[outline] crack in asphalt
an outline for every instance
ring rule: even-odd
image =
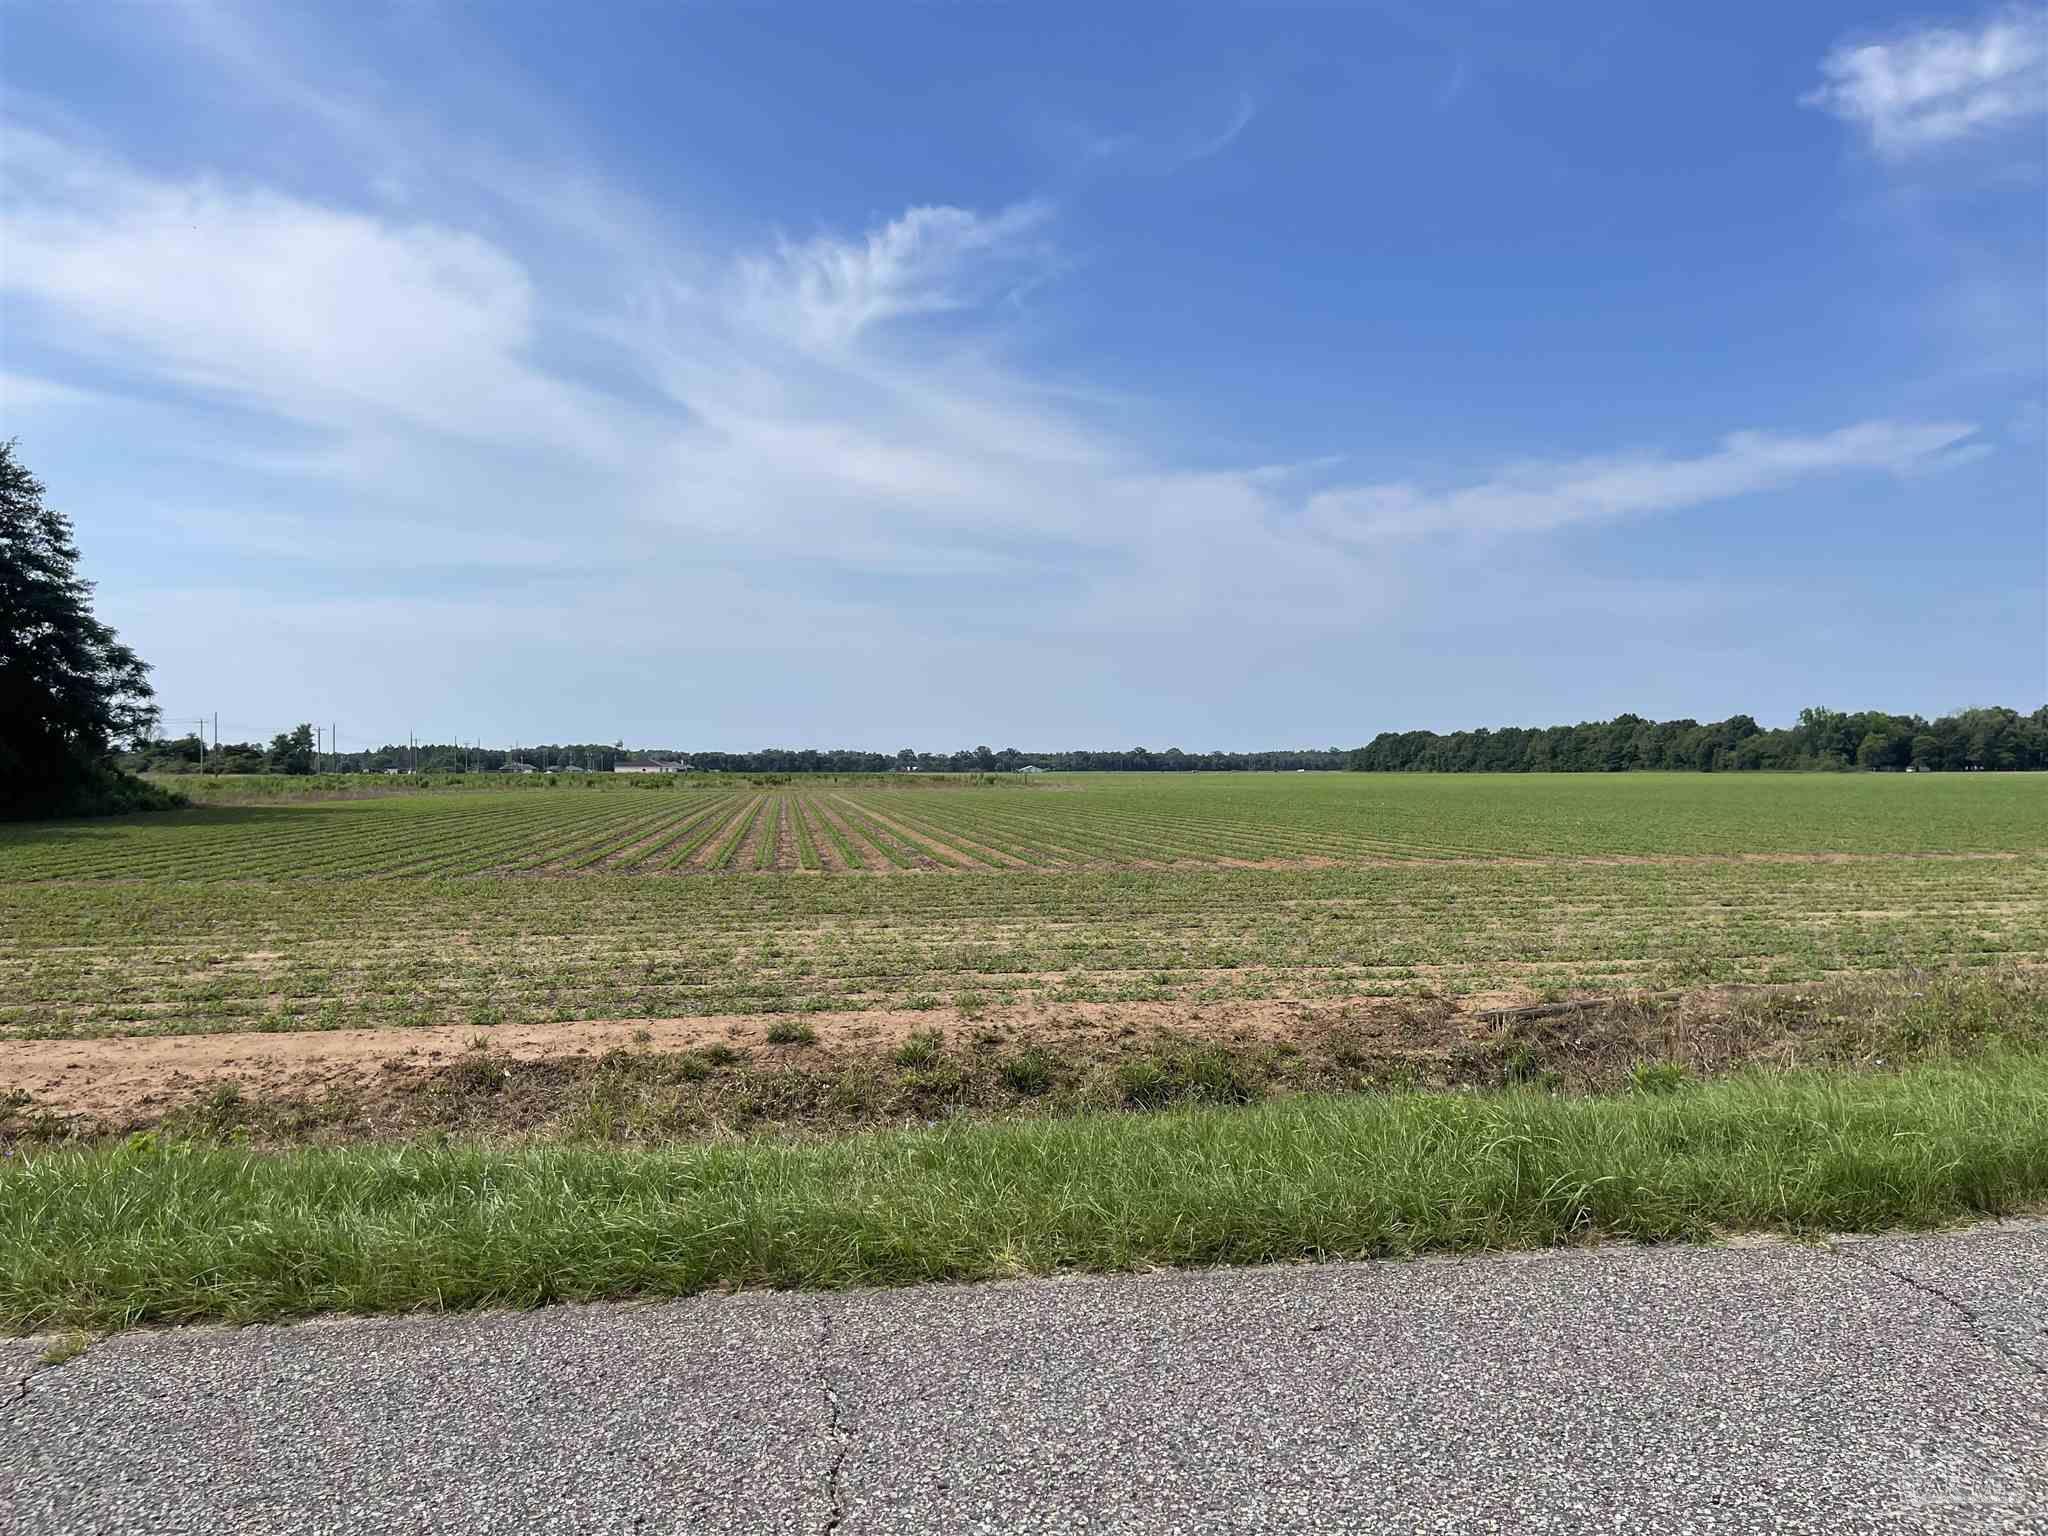
[[[1879,1258],[1855,1251],[1864,1244],[1829,1244],[1832,1251],[1854,1259],[1879,1272],[1900,1281],[1912,1289],[1947,1306],[1960,1315],[1971,1332],[2001,1357],[2036,1375],[2048,1375],[2048,1368],[2008,1346],[1986,1322],[1982,1315],[1966,1301],[1885,1262]]]
[[[844,1421],[840,1396],[831,1383],[825,1354],[834,1340],[830,1306],[821,1306],[818,1313],[819,1337],[814,1367],[817,1383],[829,1406],[828,1430],[836,1441],[826,1480],[829,1510],[823,1528],[824,1536],[830,1536],[840,1528],[846,1515],[842,1485],[842,1471],[851,1446],[852,1430]]]

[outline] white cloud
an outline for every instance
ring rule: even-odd
[[[1511,466],[1480,483],[1434,494],[1400,483],[1333,488],[1310,497],[1307,510],[1311,525],[1347,543],[1449,533],[1537,533],[1583,523],[1680,510],[1787,486],[1819,475],[1855,471],[1911,472],[1926,466],[1976,433],[1967,423],[1871,421],[1806,438],[1752,431],[1729,434],[1715,452],[1690,458],[1642,454]]]
[[[1543,531],[1590,519],[1678,509],[1834,472],[1914,468],[1969,435],[1958,425],[1873,423],[1815,437],[1740,434],[1699,459],[1634,455],[1510,469],[1448,493],[1402,484],[1331,485],[1337,457],[1197,471],[1185,446],[1141,442],[1116,404],[1076,399],[1005,357],[1006,296],[1061,269],[1054,209],[1031,201],[992,211],[917,205],[867,231],[780,242],[713,239],[588,181],[589,197],[522,204],[489,188],[484,216],[433,180],[401,209],[204,175],[153,175],[56,138],[12,133],[0,178],[0,280],[26,408],[82,414],[36,380],[49,375],[148,398],[121,423],[125,449],[175,466],[123,530],[170,553],[202,548],[208,567],[240,561],[247,584],[197,596],[168,572],[126,592],[113,616],[174,687],[215,687],[223,635],[240,636],[244,686],[294,710],[320,668],[326,709],[347,720],[350,696],[407,697],[420,721],[476,689],[449,681],[487,651],[508,678],[553,672],[558,712],[655,710],[705,689],[697,653],[779,646],[816,688],[789,709],[833,710],[908,653],[961,688],[950,718],[978,718],[990,658],[1064,644],[1105,679],[1143,654],[1152,678],[1199,696],[1213,666],[1291,665],[1305,635],[1356,634],[1441,585],[1440,562],[1390,558],[1387,537],[1448,530]],[[333,640],[361,628],[375,635],[352,661]],[[291,590],[311,570],[325,583],[311,607]],[[1071,684],[1045,682],[1053,720]],[[403,657],[463,657],[439,671]]]
[[[1175,125],[1150,127],[1145,130],[1101,131],[1079,122],[1061,121],[1046,124],[1044,132],[1062,154],[1078,153],[1083,163],[1127,172],[1156,175],[1168,174],[1219,154],[1233,145],[1260,113],[1258,103],[1250,92],[1239,90],[1229,109],[1214,126],[1186,119]]]
[[[578,567],[609,560],[646,577],[677,558],[783,563],[903,579],[992,578],[1049,581],[1079,613],[1167,623],[1196,610],[1315,623],[1355,611],[1366,568],[1342,546],[1439,532],[1529,533],[1706,503],[1831,472],[1913,469],[1972,434],[1965,424],[1872,422],[1813,437],[1739,432],[1702,457],[1621,456],[1509,467],[1465,488],[1431,492],[1406,483],[1338,485],[1310,493],[1339,460],[1188,472],[1094,423],[991,356],[975,323],[1021,274],[1055,264],[1048,207],[1026,202],[995,213],[918,206],[858,237],[819,236],[760,254],[679,251],[678,266],[713,278],[688,286],[640,266],[642,234],[614,253],[628,277],[612,313],[589,317],[503,245],[446,225],[355,211],[206,179],[165,181],[28,134],[5,168],[5,287],[46,319],[42,339],[152,388],[197,391],[312,429],[310,443],[214,429],[210,458],[226,472],[346,487],[349,536],[320,537],[317,508],[281,517],[260,502],[204,514],[209,543],[241,541],[247,554],[374,558],[384,535],[411,522],[420,559],[452,560],[474,539],[478,568]],[[541,339],[553,326],[600,338],[612,373],[645,381],[631,401],[598,391],[551,363]],[[937,313],[959,317],[958,336],[890,324]]]
[[[756,320],[805,344],[839,348],[869,328],[899,317],[966,309],[987,299],[1004,277],[1049,254],[1044,244],[1027,239],[1045,225],[1051,211],[1042,203],[1026,202],[989,217],[951,206],[916,206],[857,241],[821,236],[801,243],[784,243],[773,257],[748,259],[742,268],[748,303]]]
[[[1820,63],[1825,82],[1801,99],[1803,104],[1819,107],[1867,131],[1876,150],[1892,156],[1949,143],[2048,111],[2048,7],[2026,6],[2001,9],[1970,29],[1933,27],[1902,33],[1886,40],[1837,44]]]
[[[521,264],[480,237],[423,222],[403,225],[254,188],[150,178],[24,130],[11,130],[3,174],[6,255],[0,285],[32,302],[66,349],[110,368],[229,399],[306,424],[360,434],[401,428],[497,442],[520,436],[591,460],[616,462],[623,446],[610,409],[528,361],[538,299]]]

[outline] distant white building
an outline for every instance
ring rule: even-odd
[[[534,773],[540,771],[533,765],[522,761],[512,760],[504,764],[501,771],[515,774]]]
[[[670,763],[638,762],[619,762],[614,765],[614,773],[656,774],[665,773],[674,773],[682,771],[682,765]]]
[[[1042,766],[1033,764],[1028,764],[1020,767],[1017,772],[1024,774],[1040,774],[1046,771]]]

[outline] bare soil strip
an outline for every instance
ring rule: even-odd
[[[215,1085],[230,1082],[251,1096],[295,1095],[389,1085],[426,1076],[485,1047],[500,1062],[597,1056],[611,1050],[684,1051],[715,1045],[767,1049],[769,1027],[789,1015],[769,1014],[694,1018],[573,1021],[541,1025],[461,1026],[0,1042],[0,1080],[25,1093],[35,1110],[125,1122],[184,1105]],[[1249,1002],[1219,1004],[1086,1003],[990,1008],[969,1018],[952,1009],[867,1011],[803,1015],[818,1037],[803,1057],[807,1062],[890,1049],[920,1030],[1000,1033],[1018,1046],[1039,1042],[1071,1046],[1164,1029],[1241,1043],[1286,1039],[1299,1032],[1371,1016],[1408,1017],[1414,1005],[1374,1000],[1339,1003]],[[1462,998],[1454,1015],[1473,1031],[1489,1027],[1479,1015],[1529,1003],[1536,994],[1503,992]]]
[[[1905,1063],[1924,1034],[1928,1008],[1964,1022],[1959,1035],[1925,1042],[1933,1057],[2009,1030],[2013,1039],[2038,1037],[2048,1000],[2039,971],[2018,968],[1989,979],[1960,973],[1572,996],[1505,990],[1453,999],[1345,997],[1289,1001],[1030,1003],[972,1010],[875,1008],[803,1015],[802,1044],[777,1044],[774,1032],[791,1024],[789,1013],[462,1026],[50,1041],[0,1041],[0,1134],[48,1135],[37,1124],[129,1129],[214,1101],[306,1106],[321,1101],[390,1106],[423,1088],[465,1079],[501,1081],[507,1067],[535,1071],[567,1092],[603,1058],[660,1063],[691,1051],[821,1083],[841,1069],[882,1066],[885,1089],[906,1064],[895,1053],[916,1035],[987,1065],[1029,1051],[1067,1071],[1195,1046],[1258,1051],[1272,1068],[1321,1064],[1309,1076],[1324,1089],[1424,1080],[1479,1086],[1528,1081],[1627,1084],[1645,1061],[1708,1074],[1743,1066]]]

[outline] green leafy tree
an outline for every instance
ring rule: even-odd
[[[79,553],[68,517],[43,503],[45,488],[20,461],[14,441],[0,443],[0,814],[21,816],[138,809],[176,803],[174,798],[116,771],[108,760],[116,744],[148,737],[159,718],[144,662],[92,613],[92,585],[78,574]]]
[[[271,772],[292,775],[310,774],[314,771],[315,736],[313,727],[309,724],[302,724],[292,731],[278,733],[272,740],[267,757]]]

